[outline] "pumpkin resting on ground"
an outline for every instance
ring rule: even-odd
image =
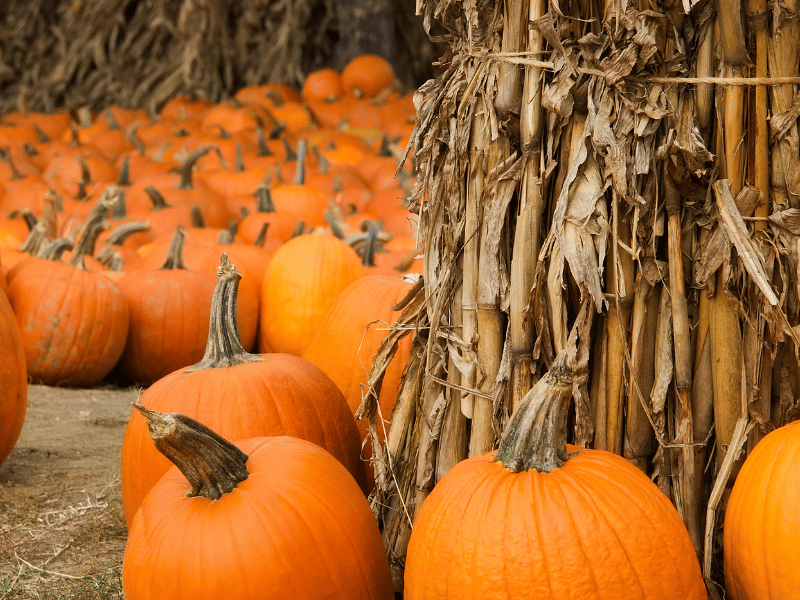
[[[196,599],[213,600],[393,600],[393,588],[380,534],[366,499],[348,471],[326,451],[309,442],[289,437],[259,437],[232,444],[198,422],[179,414],[157,414],[138,406],[148,419],[148,428],[160,451],[175,464],[147,495],[131,526],[123,563],[123,591],[128,600]]]
[[[499,450],[461,462],[442,478],[422,505],[411,535],[405,566],[405,599],[410,600],[466,599],[481,598],[524,600],[660,599],[693,600],[707,597],[694,549],[678,513],[663,493],[640,471],[623,458],[612,453],[566,446],[566,422],[572,387],[572,374],[561,353],[551,368],[522,401],[503,434]]]
[[[208,341],[204,358],[196,365],[178,370],[157,381],[141,397],[154,410],[182,413],[201,420],[227,438],[234,439],[274,435],[287,435],[307,440],[325,448],[346,467],[364,489],[366,485],[364,466],[359,456],[360,449],[357,427],[343,396],[336,386],[318,367],[299,357],[283,354],[253,355],[245,352],[241,345],[236,324],[236,298],[240,274],[224,254],[212,303]],[[169,461],[156,451],[149,439],[145,419],[137,413],[132,413],[126,430],[122,450],[122,491],[124,512],[129,526],[146,493],[170,467]]]
[[[84,258],[89,256],[102,226],[104,216],[115,199],[108,195],[91,212],[69,265],[53,260],[34,258],[25,261],[9,284],[9,298],[21,329],[29,375],[35,380],[50,385],[90,387],[100,382],[113,368],[123,351],[129,326],[129,309],[123,294],[113,281],[101,274],[86,270]]]

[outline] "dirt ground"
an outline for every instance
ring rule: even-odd
[[[23,598],[71,599],[100,598],[121,598],[121,565],[127,533],[122,510],[120,479],[121,446],[131,404],[139,395],[139,390],[132,388],[66,389],[30,384],[26,420],[20,438],[10,456],[0,467],[0,600]]]

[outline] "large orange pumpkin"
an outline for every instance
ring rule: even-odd
[[[697,558],[682,520],[668,499],[643,473],[621,457],[605,451],[584,450],[566,445],[566,422],[572,387],[572,374],[561,354],[548,372],[527,395],[505,429],[498,451],[462,461],[442,478],[424,502],[414,524],[406,557],[404,597],[408,600],[487,598],[498,600],[584,600],[634,598],[645,600],[695,600],[707,597]]]
[[[761,440],[747,458],[736,479],[726,508],[723,535],[723,549],[725,580],[727,595],[731,600],[795,600],[800,598],[800,575],[794,555],[800,530],[800,513],[797,509],[800,498],[797,482],[800,475],[797,450],[800,446],[800,421],[794,421],[771,432]]]
[[[0,351],[2,355],[0,362],[0,429],[0,465],[6,459],[17,441],[25,419],[27,403],[27,375],[24,350],[19,328],[15,315],[4,292],[0,289]],[[0,279],[5,278],[0,270]]]
[[[365,274],[357,254],[345,243],[332,235],[322,234],[308,234],[295,237],[284,244],[273,255],[262,282],[262,288],[259,336],[260,351],[284,352],[300,356],[321,324],[337,296],[350,284]]]
[[[180,414],[163,415],[144,410],[151,433],[160,450],[175,464],[147,495],[131,526],[123,563],[123,590],[127,600],[229,600],[394,600],[393,587],[380,535],[367,502],[353,478],[328,452],[306,441],[288,437],[261,437],[232,444],[206,427]]]
[[[362,487],[366,487],[364,466],[359,457],[359,438],[355,422],[338,388],[318,367],[299,357],[283,354],[255,355],[246,353],[240,343],[235,315],[240,274],[225,256],[213,298],[206,355],[196,365],[178,370],[156,382],[141,397],[154,410],[179,412],[201,420],[227,438],[236,439],[269,435],[288,435],[308,440],[326,449],[348,469]],[[122,488],[124,512],[129,526],[146,494],[171,465],[154,449],[148,438],[145,419],[135,412],[130,418],[123,442],[122,457]]]

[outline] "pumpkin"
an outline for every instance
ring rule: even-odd
[[[307,75],[303,83],[301,94],[304,101],[332,101],[339,97],[343,92],[340,75],[338,71],[332,68],[323,68],[311,72]]]
[[[204,326],[210,315],[212,294],[218,280],[214,274],[187,269],[183,261],[183,251],[186,234],[178,227],[164,263],[159,269],[141,269],[130,271],[117,282],[128,303],[130,314],[130,331],[117,369],[127,382],[149,385],[179,368],[195,363],[203,357],[207,336]]]
[[[261,351],[284,352],[299,355],[303,352],[338,296],[346,287],[365,274],[359,257],[346,243],[331,235],[314,233],[294,237],[277,249],[272,258],[262,281],[261,306],[259,325],[259,347]]]
[[[24,349],[19,327],[11,306],[4,292],[0,289],[0,351],[2,355],[0,362],[0,424],[0,465],[8,457],[18,438],[25,419],[27,403],[27,375]],[[4,276],[0,270],[0,279],[4,280]]]
[[[29,376],[46,384],[88,387],[99,383],[111,370],[118,360],[124,347],[129,325],[128,305],[121,291],[109,278],[86,269],[85,260],[91,252],[109,208],[117,199],[110,190],[91,212],[77,243],[70,263],[66,264],[53,260],[33,258],[19,264],[19,270],[9,282],[9,298],[21,328]]]
[[[341,73],[341,81],[343,89],[347,92],[359,98],[371,98],[376,96],[394,83],[395,77],[394,69],[386,59],[377,55],[369,54],[362,54],[352,59],[344,68]]]
[[[232,439],[271,435],[288,435],[305,439],[326,449],[349,470],[362,487],[366,486],[364,466],[359,457],[359,437],[353,416],[336,385],[315,365],[298,357],[283,354],[261,355],[247,354],[240,343],[235,315],[240,274],[224,255],[213,297],[206,352],[202,360],[193,366],[179,369],[154,383],[141,397],[154,410],[176,411],[202,420],[221,434]],[[135,412],[131,417],[124,436],[122,452],[122,492],[125,517],[129,525],[147,493],[169,467],[169,462],[154,449],[147,436],[145,419]]]
[[[733,600],[792,600],[800,598],[800,574],[793,556],[797,543],[797,533],[800,529],[800,515],[797,510],[800,494],[797,488],[798,470],[796,449],[800,443],[800,421],[794,421],[771,432],[760,441],[748,456],[737,476],[726,508],[723,535],[723,557],[727,597]]]
[[[413,285],[398,278],[367,275],[350,284],[337,298],[302,357],[318,365],[336,384],[342,392],[354,416],[362,402],[362,389],[368,382],[368,373],[378,347],[388,333],[386,329],[395,322],[399,313],[392,310],[392,306],[404,298]],[[396,402],[401,377],[409,358],[412,337],[408,336],[400,342],[397,352],[387,368],[383,378],[378,400],[382,419],[388,423]],[[368,438],[368,423],[360,422],[359,427],[362,443]],[[368,440],[362,451],[362,456],[371,457],[371,444]],[[379,426],[381,441],[385,437],[383,429]],[[369,468],[367,480],[372,481]]]
[[[665,495],[638,469],[620,456],[600,450],[584,450],[566,444],[566,425],[572,387],[572,373],[562,352],[542,379],[528,392],[506,427],[497,452],[469,458],[449,470],[422,504],[410,537],[405,566],[405,598],[430,600],[464,598],[582,600],[627,598],[693,600],[707,597],[697,558],[680,516]]]
[[[304,440],[287,437],[260,437],[232,443],[184,414],[158,414],[136,404],[148,422],[148,429],[160,452],[176,465],[151,489],[131,526],[123,562],[123,595],[129,600],[195,599],[218,600],[233,598],[240,600],[393,600],[394,593],[380,535],[368,504],[351,475],[328,452]]]

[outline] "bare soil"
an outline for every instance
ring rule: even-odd
[[[122,508],[120,480],[120,465],[122,441],[132,403],[138,396],[140,390],[133,388],[66,389],[30,384],[26,419],[20,438],[10,456],[0,467],[0,598],[45,598],[50,599],[121,598],[121,567],[127,533]]]

